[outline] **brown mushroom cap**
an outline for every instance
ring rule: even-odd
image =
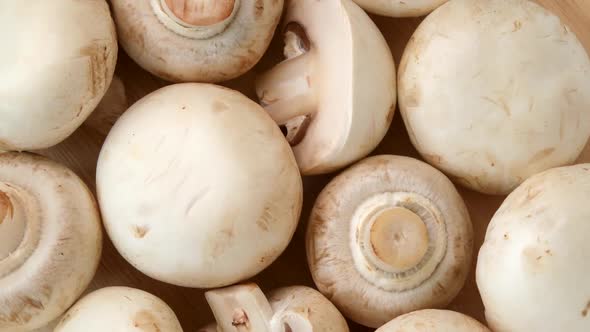
[[[102,236],[98,211],[94,198],[84,183],[71,171],[65,167],[42,157],[23,153],[0,153],[0,331],[28,331],[45,325],[59,316],[79,297],[93,278],[99,261],[102,245]]]
[[[112,4],[120,42],[129,56],[148,72],[167,80],[177,82],[217,82],[232,79],[246,72],[256,64],[266,50],[271,40],[283,9],[283,0],[113,0]]]
[[[462,199],[452,184],[443,174],[427,164],[411,158],[396,156],[378,156],[363,160],[334,178],[320,194],[313,208],[307,232],[307,258],[317,288],[341,310],[345,316],[366,326],[377,327],[402,314],[420,309],[445,306],[457,295],[464,283],[468,272],[472,254],[472,228],[468,212]]]

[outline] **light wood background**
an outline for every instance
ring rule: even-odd
[[[152,293],[160,297],[174,309],[186,332],[193,331],[212,320],[212,315],[203,297],[203,290],[183,288],[165,284],[148,278],[130,266],[116,251],[105,235],[104,248],[101,265],[88,291],[107,286],[120,285],[136,287]],[[316,196],[329,180],[330,176],[304,178],[305,197],[303,213],[299,227],[291,244],[281,257],[269,268],[253,279],[266,291],[277,287],[293,285],[306,285],[314,287],[305,259],[304,236],[307,218]],[[79,174],[94,191],[95,185],[95,170],[97,158],[104,137],[91,127],[84,125],[61,145],[39,152],[66,164]],[[590,0],[538,0],[545,6],[561,16],[577,34],[584,44],[587,50],[590,50]],[[143,71],[121,50],[117,69],[117,73],[126,86],[129,101],[132,103],[152,91],[169,83],[160,80]],[[460,189],[470,211],[475,232],[475,250],[478,250],[482,242],[488,222],[504,198],[481,195],[464,189]],[[397,19],[372,16],[385,36],[398,63],[405,44],[421,19]],[[269,51],[258,65],[250,72],[239,78],[222,85],[239,90],[255,100],[252,81],[256,74],[272,66],[281,60],[282,39],[276,35]],[[410,143],[398,112],[387,136],[374,154],[395,154],[419,157]],[[483,307],[475,284],[473,270],[462,292],[449,307],[484,321]],[[370,331],[372,330],[350,323],[351,331]],[[590,161],[590,151],[588,147],[580,159]]]

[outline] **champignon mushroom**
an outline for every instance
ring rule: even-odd
[[[0,151],[17,151],[47,148],[62,141],[76,130],[94,109],[109,86],[115,67],[117,56],[117,43],[114,26],[107,3],[103,0],[89,1],[65,0],[31,0],[27,1],[2,1],[0,5],[0,39],[3,43],[0,58],[0,130]]]
[[[381,141],[389,128],[395,109],[396,98],[395,67],[391,53],[383,36],[369,17],[351,0],[332,1],[292,0],[287,2],[284,24],[285,47],[284,52],[287,59],[260,77],[256,83],[256,91],[261,103],[279,125],[285,125],[288,131],[287,137],[292,146],[302,174],[319,174],[336,170],[368,155]]]
[[[232,79],[248,71],[258,62],[269,45],[281,15],[284,0],[111,0],[121,44],[127,53],[142,67],[153,74],[169,81],[182,82],[190,81],[207,82],[217,82]]]
[[[453,0],[439,8],[424,20],[412,37],[403,56],[399,76],[400,109],[413,144],[429,163],[444,171],[461,184],[478,191],[491,194],[507,194],[529,176],[549,168],[572,163],[581,152],[590,134],[590,62],[586,52],[574,33],[553,14],[537,4],[527,0]]]
[[[490,332],[490,330],[473,318],[457,312],[445,310],[434,310],[430,309],[417,311],[403,315],[391,321],[377,330],[376,332]]]
[[[258,286],[254,284],[245,284],[206,292],[205,295],[217,321],[217,331],[211,324],[198,332],[216,331],[220,332],[241,331],[272,332],[303,332],[324,331],[345,332],[349,331],[346,321],[333,304],[320,293],[310,287],[298,286],[281,288],[272,292],[267,299]]]
[[[200,288],[225,286],[253,276],[271,264],[289,244],[297,225],[302,203],[302,183],[293,154],[281,131],[261,107],[238,92],[208,84],[185,83],[165,87],[141,99],[121,116],[109,134],[99,156],[97,171],[98,196],[106,229],[116,248],[131,264],[150,277],[177,285]]]
[[[85,125],[93,129],[102,136],[106,136],[118,118],[128,107],[128,103],[125,86],[121,80],[116,76],[114,76],[110,86],[100,103],[97,106],[95,110],[88,118],[85,123]]]
[[[472,227],[467,209],[461,197],[452,184],[443,174],[423,162],[407,157],[383,155],[365,159],[336,177],[321,192],[312,210],[307,232],[307,258],[313,278],[319,290],[339,308],[345,316],[361,324],[375,328],[398,316],[415,310],[445,306],[456,296],[464,284],[470,265],[472,253]]]
[[[590,330],[590,286],[587,282],[589,269],[590,245],[586,236],[590,233],[590,207],[586,201],[590,194],[590,164],[579,165],[552,169],[531,177],[507,197],[489,224],[484,243],[479,252],[476,274],[477,284],[483,300],[487,320],[492,330],[498,332],[552,332],[557,331],[580,332]]]
[[[42,327],[58,317],[79,297],[94,276],[99,260],[102,247],[102,236],[98,211],[94,198],[84,183],[71,171],[65,167],[42,157],[30,154],[9,152],[0,154],[0,331],[29,331]]]
[[[416,17],[426,15],[449,0],[370,0],[353,0],[359,5],[369,12],[380,15],[394,17]]]
[[[183,332],[182,328],[175,314],[169,306],[159,298],[142,290],[125,287],[106,287],[88,294],[75,304],[64,316],[53,332],[78,332],[82,331],[91,332],[116,331],[177,332]]]

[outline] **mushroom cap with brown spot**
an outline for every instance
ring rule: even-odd
[[[29,228],[25,232],[24,239],[37,242],[21,243],[8,257],[0,260],[0,331],[29,331],[43,326],[61,315],[84,291],[94,276],[100,257],[102,246],[102,235],[98,210],[95,200],[86,185],[72,171],[61,165],[39,156],[23,153],[0,153],[0,185],[24,191],[30,199],[27,203],[31,210],[25,211]],[[6,219],[5,223],[15,222]]]
[[[440,172],[427,164],[411,158],[385,155],[368,158],[356,164],[333,179],[320,194],[312,210],[307,232],[307,258],[313,278],[319,290],[338,307],[345,316],[361,324],[375,328],[402,314],[421,309],[446,306],[460,292],[468,273],[472,255],[472,227],[466,206],[451,182]],[[350,241],[352,229],[351,222],[361,204],[383,193],[412,193],[429,202],[438,212],[446,235],[444,240],[446,247],[440,260],[427,278],[414,288],[399,291],[383,289],[361,275],[355,262]]]
[[[499,332],[546,332],[563,331],[580,332],[590,330],[590,285],[587,281],[590,270],[588,259],[590,255],[590,243],[587,238],[590,233],[590,207],[587,203],[590,192],[590,163],[552,169],[531,177],[508,196],[489,224],[484,243],[480,249],[476,272],[477,284],[485,306],[487,320],[492,330]]]
[[[590,136],[590,61],[584,48],[573,32],[555,15],[534,2],[526,0],[453,0],[441,6],[424,20],[413,35],[403,55],[398,78],[400,109],[413,144],[425,159],[461,184],[478,191],[491,194],[507,194],[530,176],[544,170],[574,162]]]
[[[54,332],[75,332],[84,331],[88,332],[119,331],[166,332],[183,332],[182,328],[175,314],[167,304],[157,297],[142,290],[125,287],[106,287],[88,294],[75,304],[61,319]]]
[[[0,97],[0,151],[17,151],[43,149],[59,143],[75,131],[92,112],[108,88],[114,72],[117,58],[117,42],[114,25],[107,2],[103,0],[90,1],[64,0],[47,1],[43,0],[3,1],[0,5],[0,39],[3,43],[0,55]]]
[[[376,332],[490,332],[489,329],[473,318],[457,312],[446,310],[439,310],[427,309],[406,314],[399,317],[379,328]]]
[[[436,9],[437,7],[450,0],[353,0],[360,6],[369,12],[380,15],[394,17],[416,17],[425,15]]]
[[[297,225],[302,203],[302,181],[292,151],[279,128],[261,107],[236,91],[208,84],[186,83],[167,86],[141,99],[122,115],[110,132],[100,153],[97,169],[97,191],[106,229],[119,252],[136,268],[153,278],[177,285],[202,288],[224,286],[253,276],[271,264],[289,244]]]
[[[217,34],[200,39],[187,37],[178,33],[184,29],[191,30],[191,26],[185,26],[178,24],[174,28],[180,31],[173,31],[169,26],[162,23],[154,11],[154,2],[160,4],[160,0],[113,0],[112,5],[120,43],[130,57],[144,69],[161,78],[175,82],[217,82],[229,80],[243,74],[252,68],[260,59],[270,43],[280,19],[283,7],[283,0],[236,0],[237,7],[230,18],[231,22]],[[215,12],[223,12],[223,6],[215,8]],[[213,4],[227,1],[204,1]],[[195,22],[203,24],[214,23],[205,21]],[[185,17],[191,22],[190,14]],[[174,21],[170,21],[169,25],[175,25]]]

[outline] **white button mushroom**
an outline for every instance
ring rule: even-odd
[[[121,44],[126,51],[141,67],[155,75],[167,80],[178,82],[183,81],[214,82],[232,79],[248,71],[258,62],[269,45],[281,15],[284,0],[111,0]]]
[[[247,284],[209,291],[205,295],[217,321],[217,330],[213,324],[198,331],[201,332],[216,331],[220,332],[241,331],[272,332],[321,332],[325,331],[344,332],[349,332],[347,322],[334,305],[320,293],[310,287],[296,286],[281,288],[270,293],[268,300],[256,284]]]
[[[372,13],[385,16],[398,17],[416,17],[428,14],[429,13],[449,0],[353,0],[366,10]]]
[[[94,109],[109,86],[115,67],[117,55],[117,43],[114,26],[107,3],[103,0],[89,1],[67,0],[29,0],[25,1],[1,1],[0,6],[0,38],[3,42],[0,60],[0,151],[17,151],[47,148],[62,141],[76,130]]]
[[[0,331],[12,332],[29,331],[44,326],[67,310],[86,288],[95,274],[102,247],[102,236],[98,211],[94,198],[84,183],[69,169],[39,156],[17,153],[0,153]]]
[[[288,245],[297,226],[302,202],[302,183],[293,154],[281,131],[261,107],[238,92],[208,84],[185,83],[165,87],[140,100],[121,116],[108,136],[99,157],[97,169],[98,196],[106,228],[116,248],[130,263],[150,277],[177,285],[199,288],[225,286],[253,276],[271,264]]]
[[[307,232],[307,256],[311,272],[318,289],[332,301],[349,318],[368,327],[377,327],[398,316],[415,310],[445,306],[456,296],[464,284],[470,265],[472,254],[472,227],[467,209],[462,199],[450,181],[441,173],[429,165],[411,158],[396,156],[378,156],[366,159],[334,178],[320,194],[313,208]]]
[[[261,103],[279,125],[286,125],[288,132],[287,138],[292,145],[299,166],[303,174],[316,174],[334,171],[368,155],[382,140],[388,129],[394,114],[396,101],[395,64],[385,39],[366,13],[350,0],[326,1],[304,0],[292,0],[287,3],[286,15],[284,20],[285,46],[284,52],[287,59],[259,78],[256,84],[257,93]]]
[[[489,224],[484,244],[480,249],[476,272],[477,284],[485,306],[486,317],[492,330],[499,332],[553,332],[557,331],[580,332],[590,331],[590,285],[588,281],[590,246],[588,239],[590,232],[590,206],[587,202],[590,195],[590,163],[553,169],[531,177],[508,196]]]
[[[507,194],[529,176],[549,168],[572,163],[582,150],[590,134],[590,61],[586,52],[574,33],[556,16],[537,4],[527,0],[452,0],[439,8],[423,21],[409,43],[403,57],[399,73],[400,108],[413,144],[427,161],[447,173],[461,184],[481,192],[495,194]]]
[[[417,311],[403,315],[391,321],[377,330],[376,332],[490,332],[490,330],[476,320],[460,313],[446,310],[430,310]]]
[[[183,332],[182,328],[175,314],[169,306],[159,298],[151,294],[141,290],[125,287],[106,287],[93,292],[84,297],[73,306],[64,316],[53,332],[101,332],[106,331],[119,332],[134,331],[157,332]]]

